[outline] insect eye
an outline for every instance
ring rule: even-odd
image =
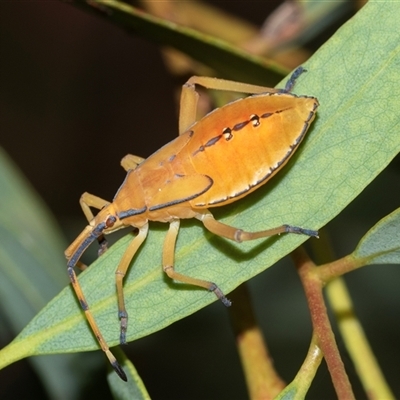
[[[253,126],[256,127],[260,125],[259,118],[259,116],[254,114],[250,116],[250,121],[251,121]]]
[[[108,216],[105,222],[105,224],[106,228],[110,228],[113,227],[116,221],[116,217],[111,215],[109,216]]]
[[[222,133],[225,139],[225,140],[229,141],[228,140],[232,139],[233,136],[231,132],[232,132],[230,128],[228,127],[223,129]]]

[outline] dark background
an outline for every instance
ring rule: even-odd
[[[174,95],[177,84],[165,69],[158,46],[135,36],[130,36],[115,26],[64,3],[53,1],[34,2],[3,2],[0,7],[0,143],[24,173],[54,214],[70,241],[85,223],[78,201],[82,192],[88,191],[110,200],[126,175],[118,163],[127,152],[146,157],[177,135],[177,114]],[[226,310],[219,304],[215,304],[156,334],[131,344],[125,349],[141,375],[153,399],[245,399],[246,392]],[[250,282],[257,312],[277,368],[285,380],[290,381],[301,364],[308,348],[311,332],[307,308],[300,283],[290,261],[285,260]],[[396,394],[400,395],[398,376],[399,345],[398,294],[399,271],[397,266],[367,267],[346,277],[353,295],[357,310],[388,380]],[[387,192],[398,193],[398,163],[394,162],[342,215],[329,225],[337,255],[342,256],[353,250],[360,237],[378,220],[399,206],[398,196],[386,196]],[[45,398],[45,393],[28,362],[23,360],[0,372],[0,397],[4,399],[21,398]],[[279,1],[251,2],[212,2],[259,25]],[[323,364],[308,398],[336,398]],[[110,398],[102,370],[92,379],[93,385],[82,398],[96,394],[96,398]],[[365,397],[358,385],[355,371],[339,337],[339,345],[359,399]]]

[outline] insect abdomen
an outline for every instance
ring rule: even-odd
[[[224,107],[224,116],[222,120],[220,113],[211,113],[193,126],[194,134],[186,149],[190,161],[197,173],[210,176],[214,182],[213,186],[205,193],[190,202],[193,207],[207,207],[218,206],[232,202],[242,197],[268,181],[288,160],[297,148],[307,131],[310,124],[314,118],[318,103],[317,99],[303,96],[299,97],[287,93],[253,96],[231,103]]]

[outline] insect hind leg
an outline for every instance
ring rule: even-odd
[[[303,228],[289,225],[284,225],[274,228],[266,230],[253,232],[244,231],[240,229],[222,223],[214,219],[211,213],[199,214],[196,218],[202,221],[205,227],[211,232],[219,236],[238,242],[253,240],[272,236],[284,233],[291,233],[302,234],[314,237],[318,237],[318,232],[313,230]]]
[[[304,66],[299,66],[292,74],[285,86],[285,88],[280,90],[281,93],[290,93],[295,85],[296,81],[301,74],[305,72],[307,72],[307,70],[302,67]]]
[[[225,306],[229,307],[231,303],[225,296],[222,291],[215,283],[195,278],[176,272],[174,266],[174,260],[175,246],[180,224],[180,220],[175,220],[171,222],[164,242],[163,253],[163,269],[169,278],[185,283],[196,286],[201,287],[213,292],[217,297],[217,298],[221,300]]]

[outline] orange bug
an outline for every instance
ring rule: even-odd
[[[128,316],[125,307],[123,291],[123,279],[132,259],[148,234],[148,221],[169,222],[169,228],[164,242],[162,262],[164,271],[171,279],[202,287],[213,292],[228,307],[230,302],[216,284],[181,274],[174,270],[174,252],[181,218],[197,218],[212,233],[238,242],[262,238],[286,232],[317,236],[317,231],[286,225],[258,232],[247,232],[216,221],[207,209],[225,205],[240,199],[264,184],[282,168],[298,147],[314,118],[319,103],[315,97],[290,94],[296,79],[305,70],[299,66],[287,83],[285,89],[273,89],[236,82],[204,77],[193,77],[183,86],[181,98],[181,111],[179,121],[179,136],[145,160],[129,154],[120,162],[128,175],[111,202],[87,193],[82,194],[80,203],[89,224],[66,250],[68,274],[86,317],[101,347],[115,370],[123,380],[127,380],[125,373],[111,352],[98,327],[86,301],[74,270],[74,266],[83,267],[79,259],[88,246],[97,239],[101,245],[100,254],[107,249],[103,235],[131,225],[138,229],[138,233],[126,250],[116,270],[116,284],[118,300],[118,314],[121,326],[120,343],[125,343]],[[198,95],[194,88],[196,84],[212,89],[236,91],[253,95],[230,103],[211,112],[200,120],[195,122]],[[90,206],[100,210],[95,217],[92,212]]]

